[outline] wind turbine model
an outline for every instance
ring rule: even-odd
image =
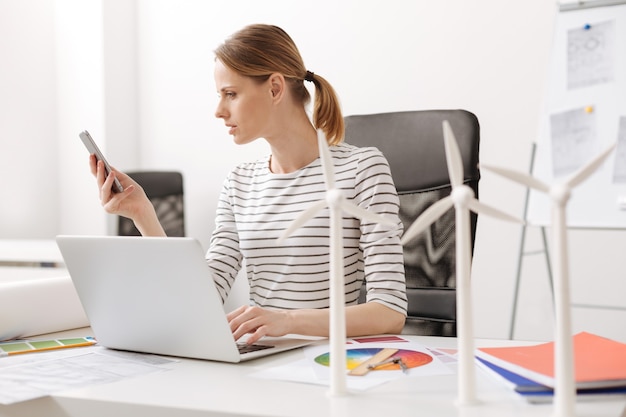
[[[566,206],[571,194],[571,189],[587,179],[604,161],[607,156],[612,152],[617,144],[613,144],[597,156],[593,160],[570,176],[563,182],[550,186],[529,175],[507,169],[481,164],[481,167],[499,174],[512,180],[548,194],[552,201],[552,209],[551,213],[553,254],[557,260],[553,260],[554,290],[556,323],[555,352],[555,391],[554,396],[555,416],[562,417],[569,417],[574,415],[574,406],[576,393],[574,369],[574,358],[572,342],[567,240]]]
[[[342,216],[342,211],[358,218],[392,226],[396,226],[394,222],[382,216],[364,209],[345,199],[341,191],[335,187],[334,172],[334,165],[324,133],[319,129],[317,133],[319,150],[327,191],[326,198],[317,202],[301,213],[283,233],[279,238],[279,242],[281,242],[309,220],[316,216],[318,212],[328,206],[330,213],[330,371],[331,375],[330,392],[332,396],[341,396],[347,394],[346,381],[346,333],[345,310],[345,289],[343,255]]]
[[[471,258],[470,227],[469,210],[514,222],[523,222],[516,218],[480,202],[475,198],[473,190],[463,183],[463,165],[459,149],[454,135],[448,120],[443,120],[443,131],[447,165],[452,189],[451,194],[435,203],[425,210],[409,228],[401,240],[403,244],[408,242],[422,231],[453,206],[455,207],[456,251],[457,308],[459,369],[458,378],[459,405],[469,405],[476,402],[474,365],[473,328],[470,283]]]

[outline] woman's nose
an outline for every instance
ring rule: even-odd
[[[218,118],[226,118],[226,111],[222,103],[220,101],[217,106],[215,112],[215,117]]]

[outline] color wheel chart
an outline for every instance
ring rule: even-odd
[[[433,361],[433,357],[428,354],[411,350],[399,349],[392,357],[401,359],[407,368],[414,368],[425,365]],[[351,370],[378,353],[383,348],[355,348],[346,350],[347,370]],[[326,366],[330,365],[330,355],[328,352],[318,356],[314,359],[316,363]],[[376,371],[383,370],[402,370],[399,364],[390,363],[376,367]]]

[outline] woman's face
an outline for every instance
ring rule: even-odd
[[[216,60],[214,75],[219,101],[215,114],[216,118],[222,118],[229,129],[229,133],[237,144],[249,143],[260,137],[267,137],[271,123],[269,118],[272,102],[272,93],[269,82],[259,83],[251,78],[240,75]]]

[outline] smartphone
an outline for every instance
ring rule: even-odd
[[[107,177],[112,170],[110,166],[106,160],[88,131],[85,130],[78,135],[87,149],[90,153],[95,155],[97,159],[103,161],[106,175]],[[115,178],[114,184],[112,187],[112,192],[122,192],[123,188],[121,184],[117,178]]]

